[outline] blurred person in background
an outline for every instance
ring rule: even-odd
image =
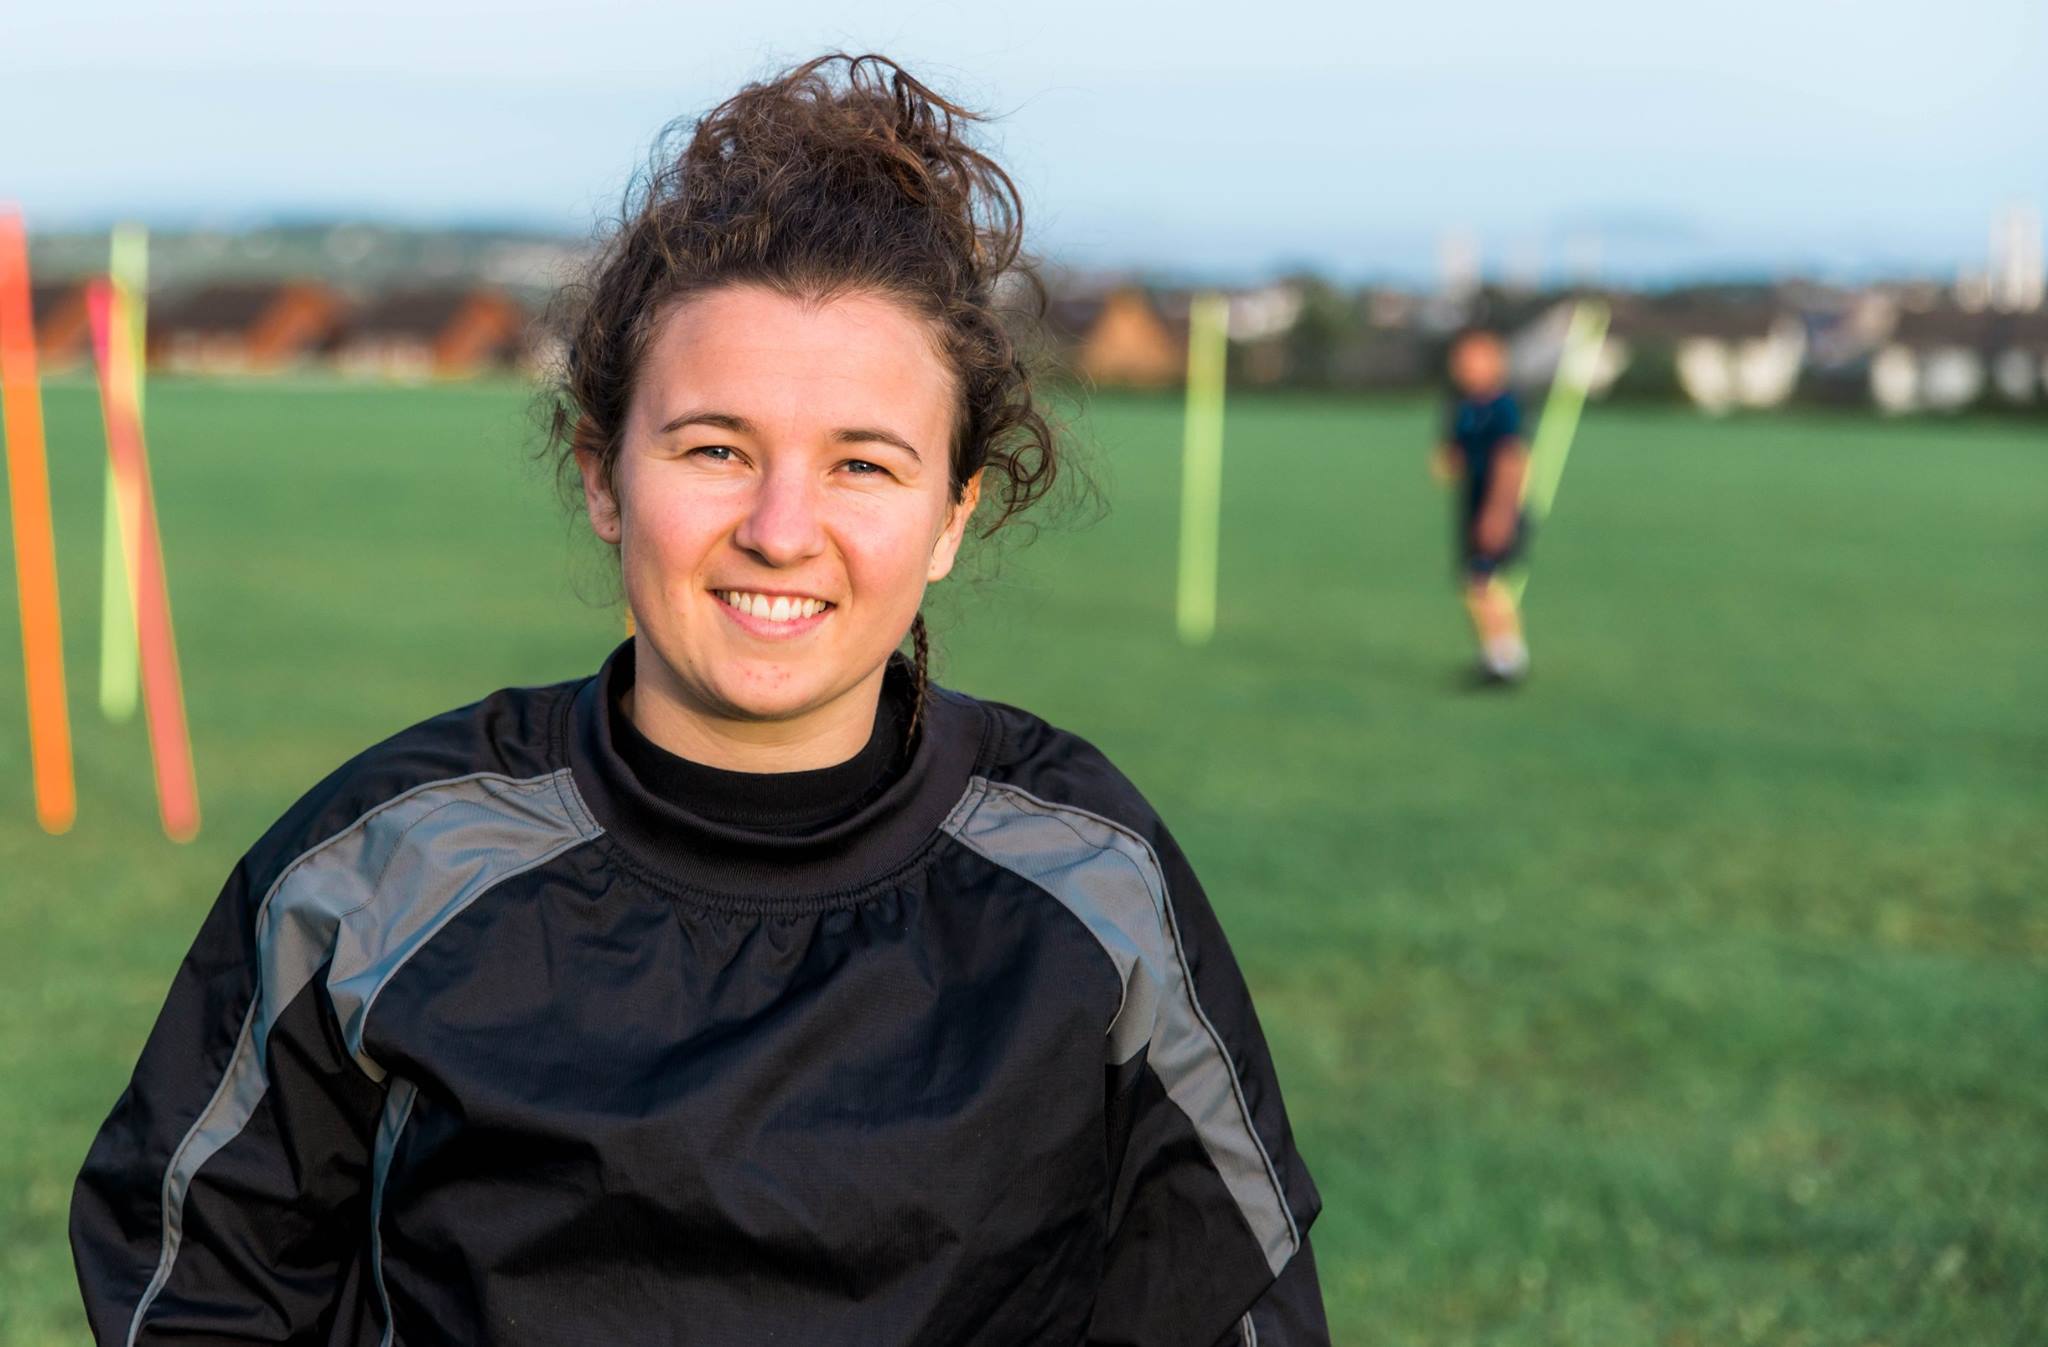
[[[492,694],[373,746],[308,793],[245,855],[207,919],[74,1191],[71,1241],[90,1324],[100,1343],[780,1343],[1319,1347],[1329,1341],[1308,1233],[1321,1202],[1293,1140],[1271,1059],[1230,946],[1182,850],[1136,788],[1095,747],[1023,710],[931,685],[922,604],[981,506],[984,537],[1046,494],[1062,454],[994,304],[998,279],[1020,263],[1021,212],[1011,179],[967,137],[972,117],[881,58],[836,56],[747,88],[704,118],[640,188],[577,299],[552,446],[597,535],[616,552],[634,631],[589,678]]]
[[[1521,433],[1521,409],[1508,387],[1506,350],[1498,333],[1473,328],[1457,335],[1448,351],[1448,371],[1453,388],[1442,437],[1431,453],[1431,469],[1437,481],[1453,489],[1457,563],[1466,607],[1479,645],[1479,677],[1488,684],[1509,685],[1524,679],[1529,669],[1529,655],[1516,602],[1503,579],[1503,571],[1524,554],[1529,529],[1521,505],[1529,454]]]

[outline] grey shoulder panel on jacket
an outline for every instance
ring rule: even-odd
[[[487,772],[515,780],[542,776],[566,765],[559,743],[563,721],[579,681],[553,685],[507,688],[416,723],[356,753],[296,799],[247,851],[243,863],[251,890],[261,894],[293,860],[387,802],[428,784]]]
[[[599,834],[566,767],[523,779],[484,770],[421,783],[378,803],[286,863],[265,890],[254,915],[256,985],[231,1056],[211,1098],[173,1152],[163,1180],[161,1249],[158,1266],[131,1322],[130,1341],[171,1273],[182,1240],[184,1195],[201,1167],[247,1127],[268,1089],[268,1043],[271,1027],[326,967],[325,990],[352,1056],[369,1077],[381,1081],[386,1073],[363,1049],[364,1028],[379,991],[394,973],[443,926],[498,883],[550,860]]]
[[[357,754],[299,799],[243,858],[248,931],[259,973],[252,1024],[266,1030],[323,963],[333,960],[327,979],[352,1051],[374,1078],[381,1073],[360,1052],[362,1020],[384,976],[457,910],[487,887],[602,831],[582,803],[560,745],[564,724],[578,682],[507,689],[415,724]],[[254,1034],[254,1051],[263,1052],[261,1032]]]
[[[1277,1171],[1256,1127],[1231,1051],[1202,1005],[1163,867],[1149,837],[1127,824],[1076,804],[1045,799],[1015,784],[978,777],[944,825],[950,836],[988,861],[1035,884],[1073,914],[1094,936],[1124,982],[1124,999],[1105,1039],[1106,1061],[1120,1066],[1143,1052],[1169,1098],[1184,1112],[1276,1275],[1299,1246],[1301,1236]]]

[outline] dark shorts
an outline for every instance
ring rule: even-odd
[[[1526,512],[1519,517],[1514,534],[1505,548],[1491,552],[1480,549],[1474,541],[1475,513],[1460,511],[1455,515],[1457,571],[1461,580],[1482,580],[1491,577],[1525,557],[1532,531],[1532,523]]]

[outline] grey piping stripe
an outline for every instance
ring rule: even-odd
[[[206,1158],[204,1154],[187,1166],[187,1156],[207,1118],[214,1115],[237,1078],[234,1065],[248,1056],[252,1025],[257,1011],[257,998],[251,998],[227,1069],[210,1099],[169,1159],[162,1187],[160,1255],[158,1265],[135,1310],[125,1341],[125,1347],[133,1347],[144,1315],[168,1278],[181,1235],[180,1210],[189,1175]]]
[[[1257,1332],[1252,1312],[1248,1310],[1242,1319],[1240,1325],[1241,1339],[1245,1347],[1257,1347]]]
[[[377,1134],[370,1210],[373,1277],[385,1324],[379,1347],[392,1347],[395,1331],[395,1319],[384,1277],[381,1227],[383,1198],[396,1147],[406,1125],[417,1094],[417,1088],[409,1080],[392,1080]]]
[[[399,956],[382,971],[387,976],[441,926],[432,918],[465,906],[496,883],[600,832],[577,796],[568,768],[537,777],[517,779],[494,773],[475,773],[422,784],[379,804],[287,864],[262,900],[255,917],[259,983],[221,1082],[176,1149],[166,1169],[162,1193],[162,1241],[158,1266],[132,1317],[125,1347],[133,1347],[145,1314],[170,1277],[182,1236],[183,1202],[199,1169],[246,1126],[267,1088],[267,1035],[272,1025],[330,958],[329,993],[360,1064],[376,1080],[383,1072],[360,1054],[362,1019],[379,984],[373,973],[380,956]],[[401,928],[397,937],[379,932],[387,925]]]
[[[993,863],[1030,881],[1065,905],[1094,934],[1124,982],[1124,1001],[1108,1031],[1104,1050],[1111,1064],[1127,1061],[1144,1047],[1169,1097],[1186,1114],[1276,1277],[1300,1244],[1299,1232],[1275,1168],[1255,1127],[1228,1049],[1200,1005],[1161,866],[1149,843],[1118,822],[1078,807],[1047,802],[1018,787],[975,777],[964,800],[943,825],[944,832]]]

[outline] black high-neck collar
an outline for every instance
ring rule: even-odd
[[[974,699],[940,688],[928,687],[914,741],[900,760],[830,817],[772,817],[733,799],[706,807],[707,791],[775,791],[762,782],[791,777],[814,777],[798,789],[817,788],[819,797],[872,768],[871,755],[889,755],[904,732],[901,724],[884,725],[881,714],[867,746],[849,762],[811,772],[758,774],[724,772],[648,747],[682,767],[689,789],[668,793],[660,770],[644,778],[634,764],[645,757],[630,741],[638,732],[612,709],[634,680],[633,643],[628,638],[578,690],[567,707],[565,746],[578,791],[628,867],[687,897],[746,910],[832,907],[852,900],[919,859],[994,750],[995,720]],[[882,699],[909,714],[915,675],[907,659],[894,654],[885,673]]]
[[[673,753],[648,738],[623,709],[623,686],[606,700],[613,745],[621,758],[647,790],[680,808],[717,823],[773,831],[801,832],[818,828],[855,812],[884,789],[911,756],[907,733],[916,689],[908,678],[885,675],[871,731],[864,746],[850,758],[822,768],[777,772],[748,772],[716,768]]]

